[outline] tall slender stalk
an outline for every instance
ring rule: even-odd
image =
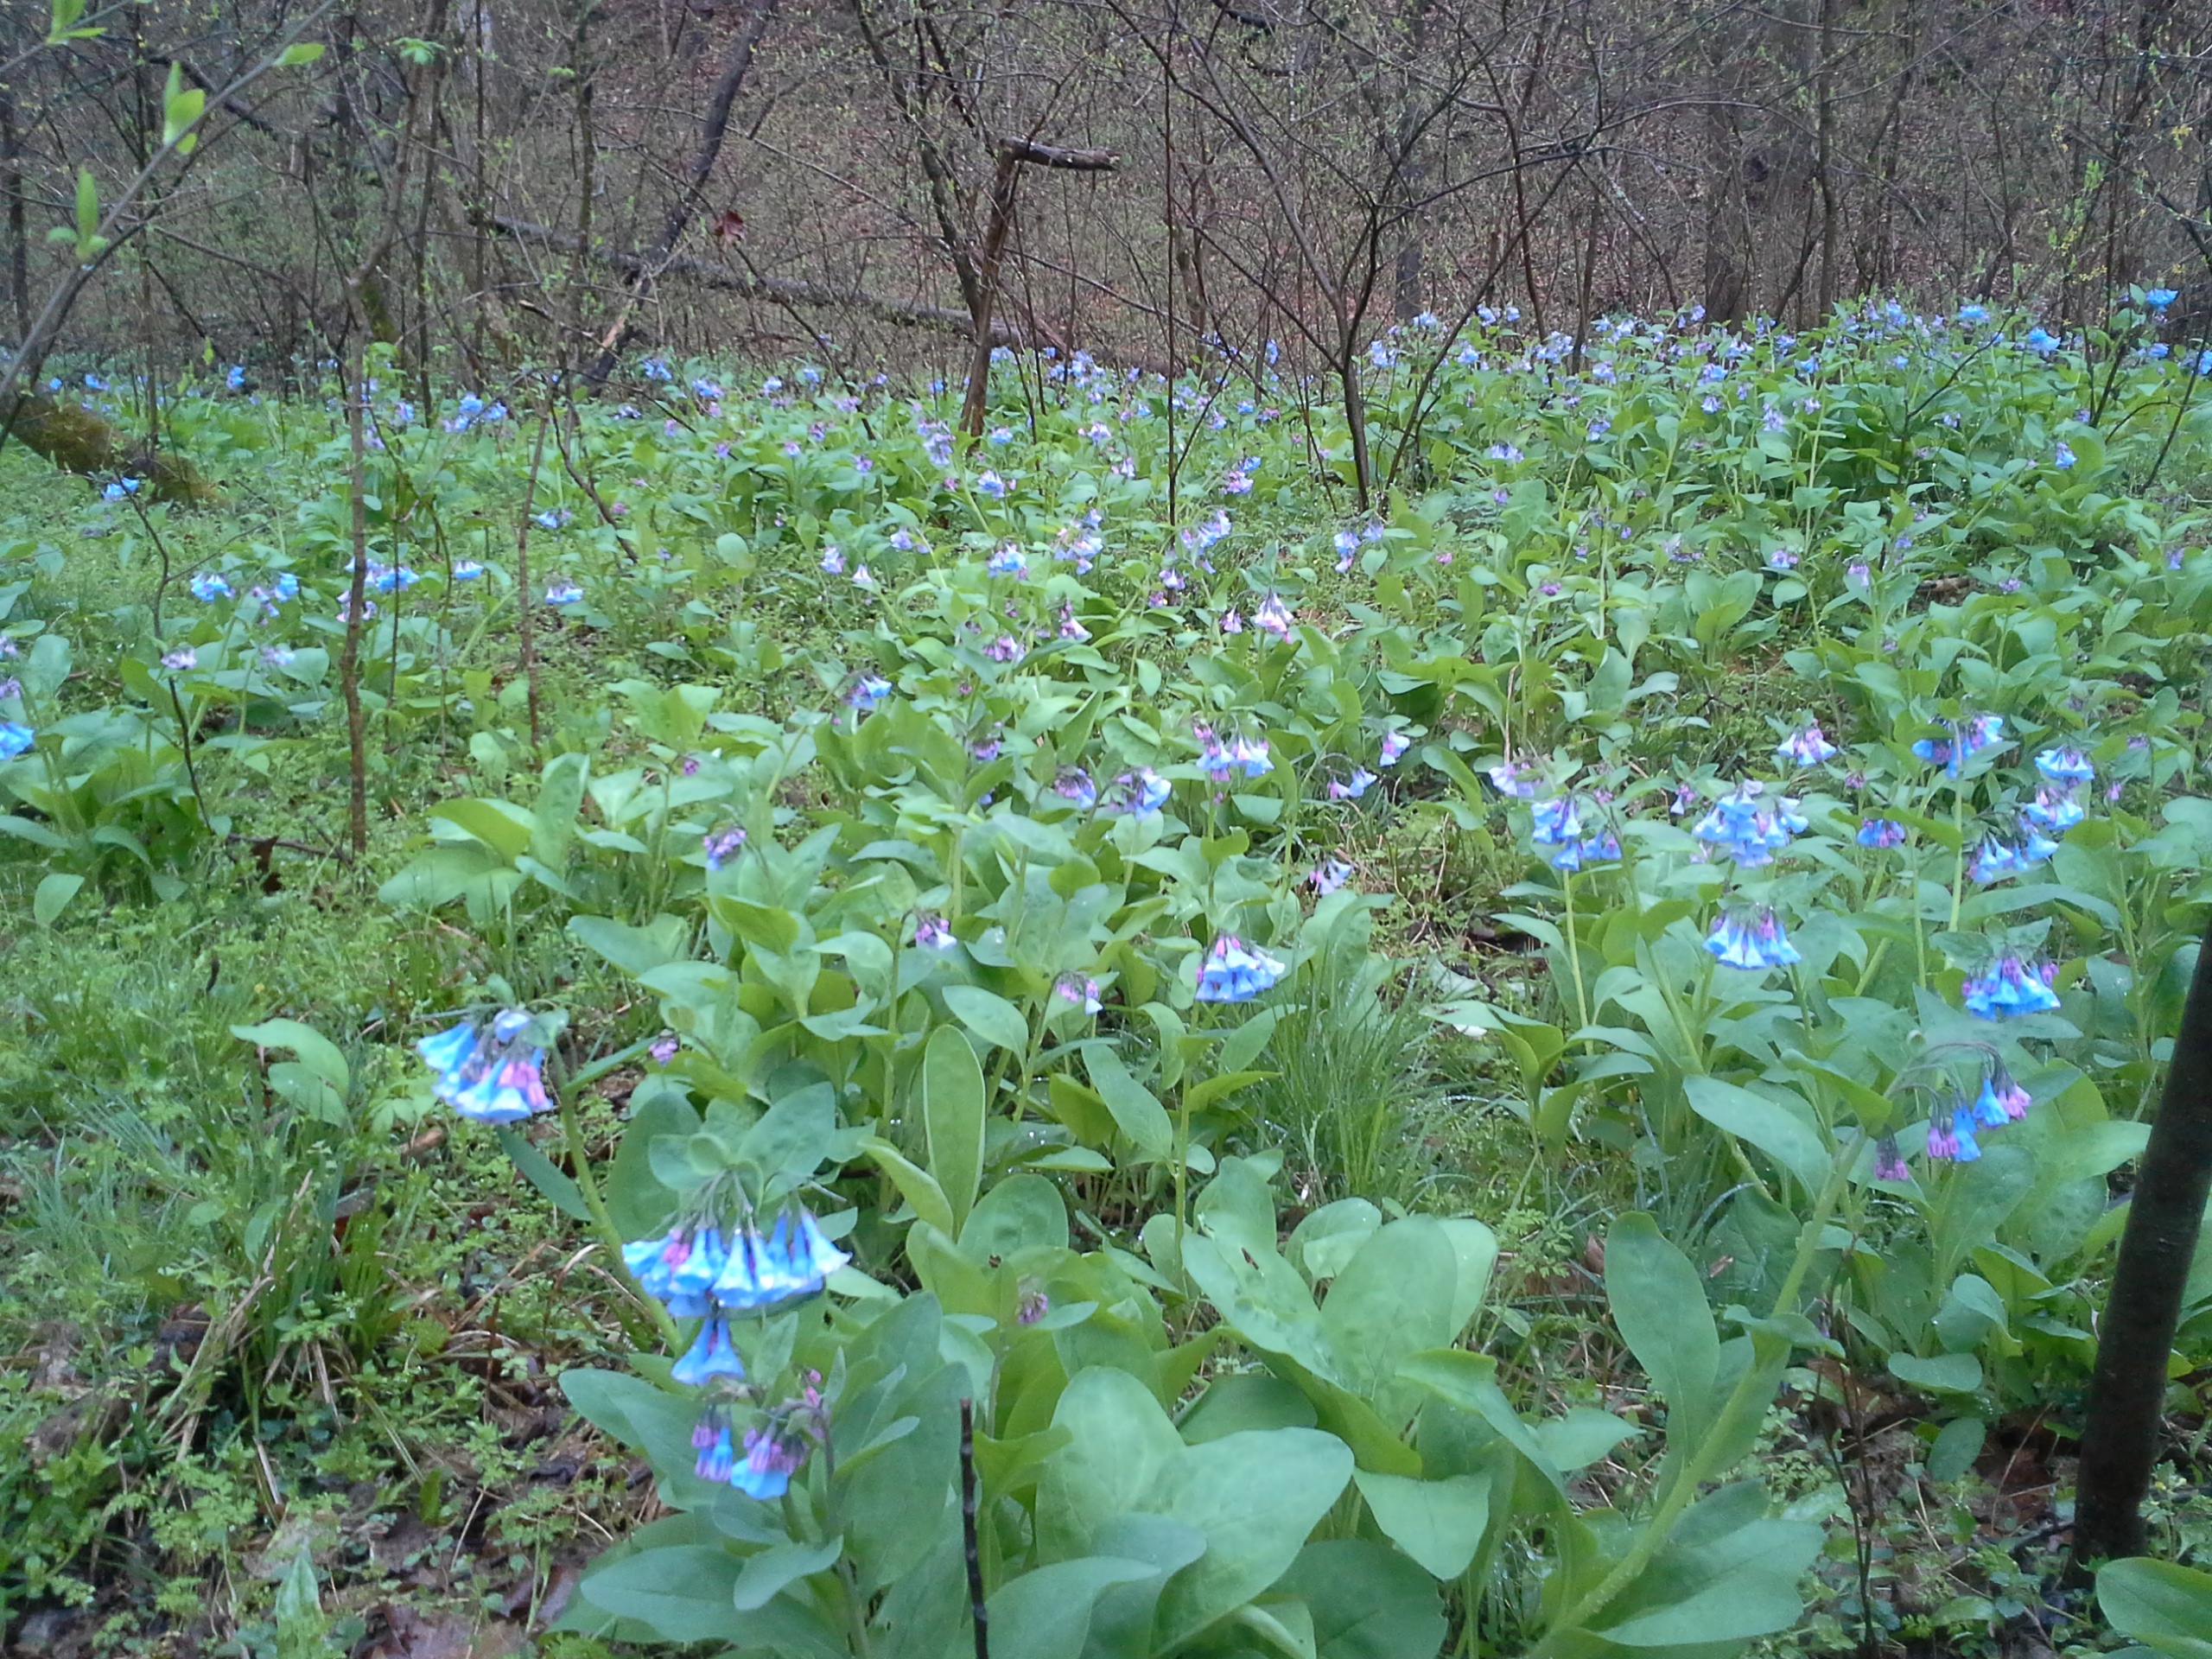
[[[367,836],[365,725],[359,686],[359,661],[366,601],[367,549],[365,501],[364,405],[367,395],[365,365],[350,342],[345,391],[348,429],[352,563],[340,673],[341,695],[346,719],[349,762],[349,836],[355,858],[365,855]]]

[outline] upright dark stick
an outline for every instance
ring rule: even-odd
[[[976,1659],[989,1659],[988,1629],[988,1616],[985,1599],[978,1544],[977,1517],[978,1485],[974,1459],[972,1401],[964,1397],[960,1403],[961,1427],[960,1450],[963,1520],[967,1576],[972,1615]]]
[[[2072,1564],[2078,1577],[2094,1562],[2143,1554],[2146,1537],[2140,1510],[2160,1448],[2167,1365],[2212,1176],[2212,931],[2208,931],[2190,986],[2157,1118],[2141,1160],[2098,1344],[2078,1472]]]

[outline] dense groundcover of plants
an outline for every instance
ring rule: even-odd
[[[953,433],[954,396],[804,365],[642,364],[599,401],[536,375],[465,391],[384,361],[355,452],[340,394],[267,397],[226,376],[162,397],[161,429],[224,487],[207,510],[0,461],[0,880],[9,889],[0,1135],[0,1604],[28,1652],[776,1651],[796,1659],[937,1659],[973,1650],[976,1595],[998,1659],[1375,1659],[1783,1649],[2188,1647],[2212,1511],[2196,1495],[2212,1362],[2212,1254],[2192,1281],[2169,1402],[2181,1448],[2152,1496],[2162,1563],[2131,1563],[2094,1599],[2059,1581],[2074,1446],[2112,1253],[2208,909],[2212,799],[2200,791],[2212,556],[2203,550],[2207,364],[2157,345],[2141,296],[2108,332],[2060,340],[2024,319],[1866,307],[1814,337],[1623,318],[1576,348],[1497,317],[1461,340],[1414,324],[1376,343],[1363,394],[1388,499],[1357,511],[1339,398],[1260,370],[1163,382],[1076,359],[1007,361],[981,441]],[[371,837],[350,856],[343,667],[359,467],[365,602],[356,634]],[[79,367],[85,400],[142,425],[141,391]]]

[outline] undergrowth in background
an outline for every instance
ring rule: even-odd
[[[2109,334],[2058,342],[2020,321],[1864,308],[1808,338],[1619,319],[1572,351],[1497,320],[1462,343],[1412,327],[1378,344],[1365,391],[1372,440],[1408,486],[1372,516],[1351,513],[1342,415],[1314,386],[1032,362],[965,448],[942,395],[702,363],[661,365],[573,410],[529,377],[425,404],[385,377],[369,402],[361,673],[371,836],[352,856],[340,662],[352,538],[343,397],[283,404],[223,385],[162,391],[163,427],[225,490],[190,512],[0,456],[0,1608],[26,1652],[602,1652],[695,1640],[933,1659],[967,1637],[955,1401],[976,1402],[983,1571],[1001,1656],[1272,1650],[1300,1659],[1635,1649],[2101,1648],[2139,1625],[2059,1583],[2069,1476],[2112,1247],[2205,915],[2203,364],[2147,350],[2141,301]],[[651,1242],[799,1213],[844,1257],[694,1350],[704,1291],[658,1280]],[[2200,1560],[2212,1268],[2200,1263],[2169,1402],[2181,1446],[2156,1497],[2161,1554]],[[449,1110],[467,1055],[503,1044],[552,1090],[546,1111]]]

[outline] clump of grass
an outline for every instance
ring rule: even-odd
[[[1267,1065],[1274,1074],[1251,1090],[1255,1145],[1287,1147],[1294,1192],[1308,1205],[1352,1195],[1413,1209],[1432,1175],[1434,1160],[1424,1143],[1425,1121],[1440,1100],[1426,1064],[1427,1022],[1414,1008],[1386,1001],[1352,954],[1341,963],[1332,959],[1303,980],[1303,995],[1286,1007],[1269,1041]]]

